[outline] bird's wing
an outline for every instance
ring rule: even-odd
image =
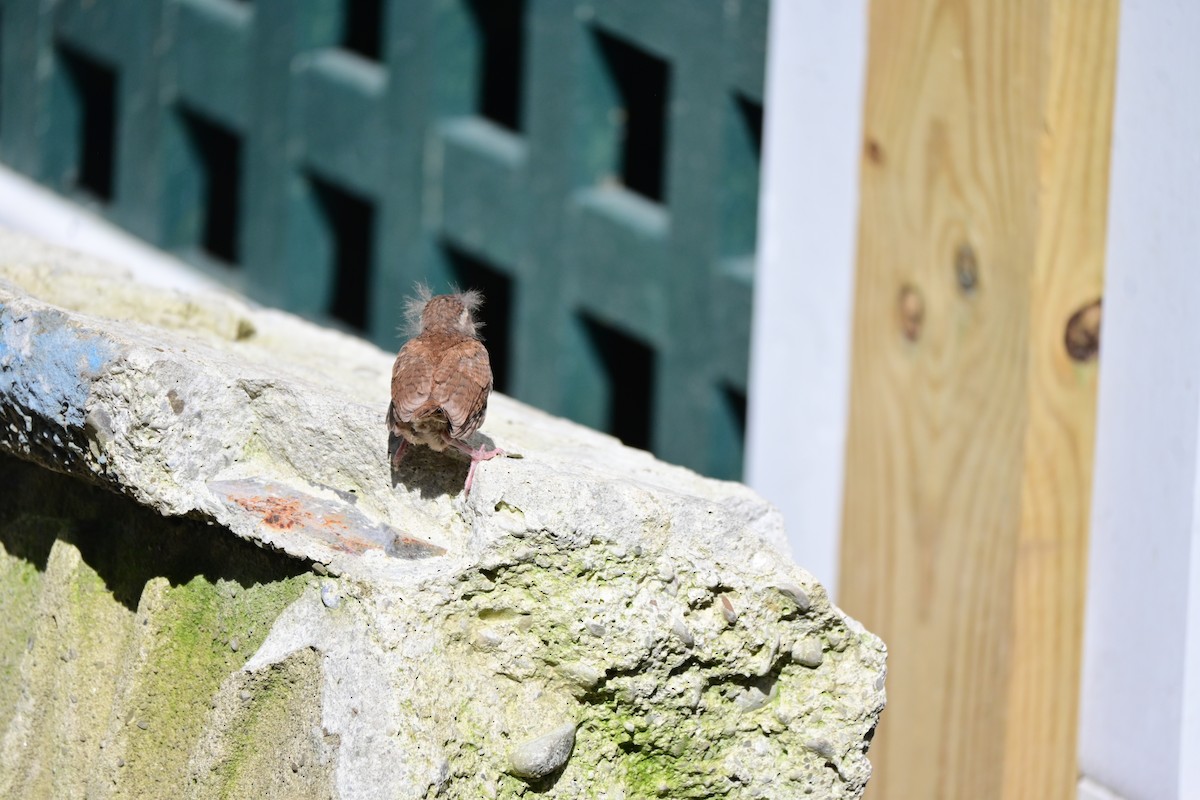
[[[486,414],[488,397],[492,388],[493,380],[488,354],[485,347],[476,339],[467,339],[447,349],[434,371],[430,396],[428,403],[442,409],[450,426],[450,436],[459,440],[466,439],[474,433],[482,423]]]
[[[424,343],[416,338],[405,344],[398,354],[393,367],[391,387],[392,401],[390,417],[405,422],[411,422],[417,412],[429,399],[434,377],[434,364]]]

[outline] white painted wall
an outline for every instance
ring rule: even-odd
[[[1081,797],[1098,797],[1096,784],[1127,799],[1166,800],[1200,798],[1200,93],[1200,5],[1195,0],[1122,0],[1100,374],[1097,441],[1080,724]]]
[[[864,79],[867,60],[867,0],[772,0],[765,96],[764,145],[750,373],[746,481],[782,510],[794,558],[834,593],[838,574],[844,447],[848,402],[853,276],[855,272]]]

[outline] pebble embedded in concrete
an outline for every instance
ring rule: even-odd
[[[498,647],[504,642],[504,636],[502,632],[490,626],[478,630],[472,640],[472,644],[478,649],[485,650],[490,650]]]
[[[757,687],[751,686],[735,698],[735,703],[740,710],[744,712],[754,711],[766,704],[770,696]]]
[[[585,689],[590,689],[600,684],[605,676],[604,672],[588,664],[581,662],[574,662],[563,665],[560,669],[563,674]]]
[[[336,586],[331,582],[324,582],[321,587],[320,594],[323,604],[330,609],[335,609],[340,605],[341,597],[337,590]]]
[[[808,749],[826,759],[833,759],[835,755],[834,749],[832,744],[828,739],[822,738],[810,740],[805,744]]]
[[[545,777],[563,768],[570,757],[574,745],[576,726],[574,722],[563,725],[541,736],[527,741],[511,751],[509,758],[512,774],[527,779],[537,779]]]
[[[793,600],[801,614],[806,614],[811,608],[811,600],[808,595],[804,590],[794,583],[781,583],[776,587],[778,591]]]
[[[679,640],[686,646],[690,647],[694,645],[694,636],[682,619],[675,617],[672,621],[672,631]]]
[[[728,595],[722,594],[720,597],[722,613],[728,624],[732,625],[736,623],[739,615],[729,598]]]
[[[791,650],[792,660],[801,665],[810,668],[819,667],[823,662],[823,650],[820,640],[813,638],[807,638],[796,641]]]

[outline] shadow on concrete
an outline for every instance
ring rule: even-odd
[[[166,517],[125,497],[99,487],[7,455],[0,455],[0,541],[9,554],[31,562],[40,572],[45,570],[54,540],[60,539],[77,547],[84,561],[98,573],[113,596],[130,610],[136,610],[145,584],[152,578],[162,576],[174,586],[183,585],[200,575],[212,583],[219,579],[238,582],[243,588],[283,580],[310,571],[309,563],[265,550],[237,537],[223,527],[188,518]]]
[[[390,485],[394,487],[401,484],[422,498],[458,495],[463,490],[470,464],[466,457],[452,450],[440,453],[423,446],[409,445],[399,466],[393,465],[391,458],[402,440],[389,433],[388,460],[391,481]],[[492,447],[490,440],[486,443]]]

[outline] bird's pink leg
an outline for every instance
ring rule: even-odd
[[[446,442],[470,458],[471,462],[464,487],[464,495],[468,495],[472,484],[476,468],[479,462],[506,455],[505,451],[498,448],[489,449],[482,445],[476,449],[472,449],[466,444],[450,438],[446,437]]]
[[[409,445],[408,440],[401,437],[399,444],[392,456],[391,462],[393,468],[398,468]]]

